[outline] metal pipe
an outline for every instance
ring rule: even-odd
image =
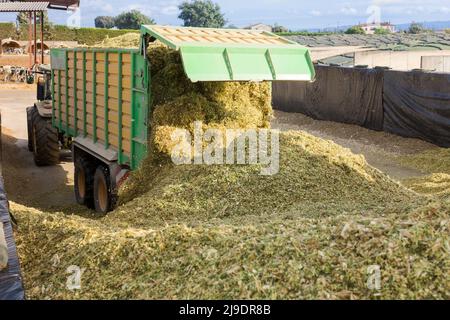
[[[33,64],[32,51],[32,13],[33,12],[29,12],[28,15],[28,44],[29,62],[29,67],[31,68]]]
[[[33,16],[34,22],[33,26],[34,40],[34,64],[37,64],[37,27],[36,25],[37,21],[36,16],[36,12],[33,12]]]
[[[44,13],[42,10],[40,14],[41,32],[41,64],[44,64],[44,46],[43,48],[44,42]]]

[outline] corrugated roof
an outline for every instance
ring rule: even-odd
[[[49,5],[49,2],[20,2],[14,1],[16,2],[0,2],[0,12],[20,12],[41,11],[46,11]]]

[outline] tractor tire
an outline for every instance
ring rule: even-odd
[[[87,159],[83,157],[78,157],[75,162],[74,167],[75,167],[74,174],[74,186],[75,196],[77,203],[81,205],[86,206],[91,209],[94,209],[94,182],[95,166],[92,162]]]
[[[32,125],[32,121],[33,113],[36,112],[34,105],[33,107],[29,107],[26,109],[27,119],[27,126],[28,144],[28,150],[31,152],[33,152],[34,148],[33,147],[33,136],[32,134],[33,130]]]
[[[60,149],[59,144],[58,133],[57,129],[53,127],[50,121],[40,116],[37,110],[35,110],[32,115],[32,135],[34,159],[36,166],[47,166],[54,165],[59,163],[60,155]]]
[[[99,166],[96,170],[94,177],[94,204],[96,212],[105,215],[114,209],[117,201],[117,196],[113,192],[111,185],[110,177],[108,169],[103,166]]]

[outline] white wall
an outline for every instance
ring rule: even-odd
[[[422,68],[422,57],[446,56],[450,56],[450,50],[444,50],[428,51],[380,51],[358,52],[355,53],[355,65],[367,65],[372,68],[378,66],[382,66],[389,67],[395,70],[407,71],[409,70]]]
[[[450,73],[450,56],[430,56],[428,57],[422,57],[422,69],[429,70],[433,70],[437,72],[441,72]]]

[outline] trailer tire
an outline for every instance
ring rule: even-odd
[[[33,107],[29,107],[26,109],[27,119],[27,125],[28,145],[28,150],[32,153],[34,149],[33,144],[33,136],[32,134],[33,130],[32,123],[33,113],[36,112],[34,105]]]
[[[117,198],[112,189],[110,176],[107,168],[101,165],[96,170],[94,177],[94,203],[96,212],[105,215],[114,209],[116,204]]]
[[[74,187],[75,197],[78,204],[86,206],[91,209],[94,209],[94,182],[95,166],[92,162],[87,159],[83,157],[78,157],[75,162],[74,167]]]
[[[59,141],[58,137],[58,133],[57,129],[52,126],[51,122],[44,118],[35,110],[32,114],[32,142],[33,146],[34,160],[37,166],[45,166],[54,165],[59,163],[60,155]]]

